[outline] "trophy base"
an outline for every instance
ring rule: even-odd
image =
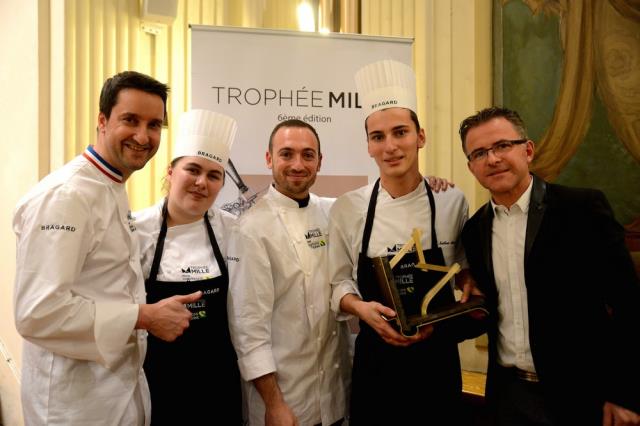
[[[456,303],[449,306],[441,307],[424,316],[418,315],[408,316],[403,322],[399,317],[392,318],[400,328],[400,332],[405,336],[412,336],[416,334],[419,327],[426,325],[433,324],[441,321],[468,314],[472,312],[481,312],[487,315],[488,311],[485,306],[485,301],[484,297],[478,296],[471,296],[467,302],[463,303]]]

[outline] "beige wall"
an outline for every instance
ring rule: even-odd
[[[13,296],[12,288],[15,271],[15,239],[11,227],[13,207],[21,196],[34,185],[48,168],[48,148],[45,142],[48,135],[48,66],[46,49],[48,32],[46,3],[36,1],[4,0],[0,3],[0,91],[2,95],[0,105],[0,126],[3,130],[2,143],[6,158],[0,172],[0,184],[3,190],[0,212],[0,242],[2,246],[0,260],[0,390],[0,408],[1,420],[7,425],[22,424],[22,418],[18,398],[19,386],[19,364],[21,352],[21,340],[14,327],[12,302]],[[39,21],[44,24],[39,28]]]
[[[0,347],[0,420],[12,425],[22,423],[17,401],[21,340],[15,330],[12,311],[12,292],[15,269],[15,239],[11,228],[12,210],[18,199],[42,177],[79,153],[94,137],[98,93],[104,77],[125,69],[137,69],[169,83],[173,89],[169,107],[170,121],[189,106],[189,24],[251,25],[275,28],[295,28],[291,14],[282,12],[295,6],[296,0],[178,0],[178,16],[170,29],[161,25],[156,35],[143,31],[137,0],[1,0],[0,7],[0,126],[3,130],[3,144],[8,158],[0,172],[0,184],[4,190],[0,218]],[[417,71],[421,121],[426,128],[429,144],[422,154],[421,167],[423,171],[453,180],[467,195],[472,212],[487,199],[485,191],[479,190],[467,169],[456,132],[458,124],[462,118],[491,103],[490,0],[362,0],[362,32],[366,34],[395,35],[415,37],[414,66]],[[174,130],[174,126],[163,135],[163,145],[152,164],[131,178],[128,185],[133,209],[144,207],[156,201]],[[484,356],[470,341],[463,349],[463,362],[468,369],[483,370]]]

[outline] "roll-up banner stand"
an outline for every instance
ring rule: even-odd
[[[319,134],[323,156],[322,165],[312,192],[322,196],[336,197],[347,191],[367,184],[377,178],[378,170],[373,159],[368,156],[361,102],[355,89],[354,74],[363,66],[381,59],[393,59],[412,65],[412,39],[391,37],[366,36],[351,34],[325,34],[288,31],[193,25],[191,29],[192,51],[192,108],[202,108],[226,114],[236,119],[238,123],[237,138],[232,148],[225,186],[215,203],[233,214],[240,214],[254,203],[272,182],[271,171],[266,167],[265,154],[268,148],[269,135],[276,124],[290,118],[298,118],[314,126]]]

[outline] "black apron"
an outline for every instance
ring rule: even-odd
[[[203,280],[184,282],[164,282],[157,279],[167,228],[167,209],[165,200],[162,215],[162,224],[149,277],[146,281],[147,303],[155,303],[165,298],[181,294],[189,294],[198,290],[203,291],[203,298],[187,306],[193,314],[190,326],[173,342],[166,342],[149,334],[144,368],[151,392],[151,421],[153,425],[211,424],[242,425],[242,410],[240,380],[236,355],[231,342],[228,326],[227,311],[228,272],[206,212],[204,222],[215,257],[221,272],[219,277]]]
[[[431,337],[407,347],[398,347],[385,343],[374,330],[361,320],[359,333],[356,340],[353,366],[350,425],[452,425],[459,424],[461,390],[461,376],[457,343]],[[367,255],[375,214],[379,185],[379,179],[374,185],[369,204],[363,235],[362,246],[358,261],[357,283],[364,300],[384,303],[376,279],[373,263]],[[418,280],[430,287],[441,277],[422,272],[411,266],[418,262],[417,256],[414,252],[406,254],[393,270],[402,271],[407,292],[412,285],[418,285]],[[436,211],[434,198],[429,185],[425,182],[431,215],[431,248],[423,251],[427,263],[445,265],[442,249],[438,246],[435,225]],[[447,285],[437,297],[445,298],[444,302],[449,303],[455,300],[452,289]]]

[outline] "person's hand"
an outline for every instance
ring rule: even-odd
[[[640,425],[640,415],[632,411],[617,405],[610,402],[605,402],[603,409],[603,426],[625,426]]]
[[[198,291],[187,295],[178,295],[163,299],[156,303],[140,305],[138,321],[135,328],[143,328],[147,330],[155,336],[163,340],[171,342],[181,335],[188,326],[192,316],[190,311],[184,305],[199,300],[202,296],[202,292]]]
[[[289,406],[283,401],[280,403],[267,405],[265,411],[265,426],[298,426],[299,423],[297,418]]]
[[[455,280],[455,285],[458,289],[462,291],[462,295],[459,303],[464,303],[468,301],[468,300],[471,295],[478,296],[484,296],[484,294],[477,288],[476,283],[471,274],[469,269],[463,269],[456,275]]]
[[[476,283],[468,269],[463,269],[456,275],[455,284],[458,289],[462,291],[462,295],[459,303],[466,303],[471,295],[478,296],[484,296],[484,294],[477,288]],[[480,320],[486,317],[486,313],[480,310],[474,310],[468,313],[473,319]]]
[[[427,180],[430,187],[433,191],[437,193],[441,191],[445,192],[449,187],[455,187],[454,183],[450,182],[446,179],[435,176],[426,176]]]
[[[419,328],[416,335],[408,337],[404,336],[394,329],[385,318],[395,318],[396,312],[392,309],[374,301],[369,302],[359,301],[357,310],[359,318],[364,321],[377,332],[386,343],[396,346],[408,346],[417,342],[425,339],[431,335],[433,331],[433,325],[427,325]]]

